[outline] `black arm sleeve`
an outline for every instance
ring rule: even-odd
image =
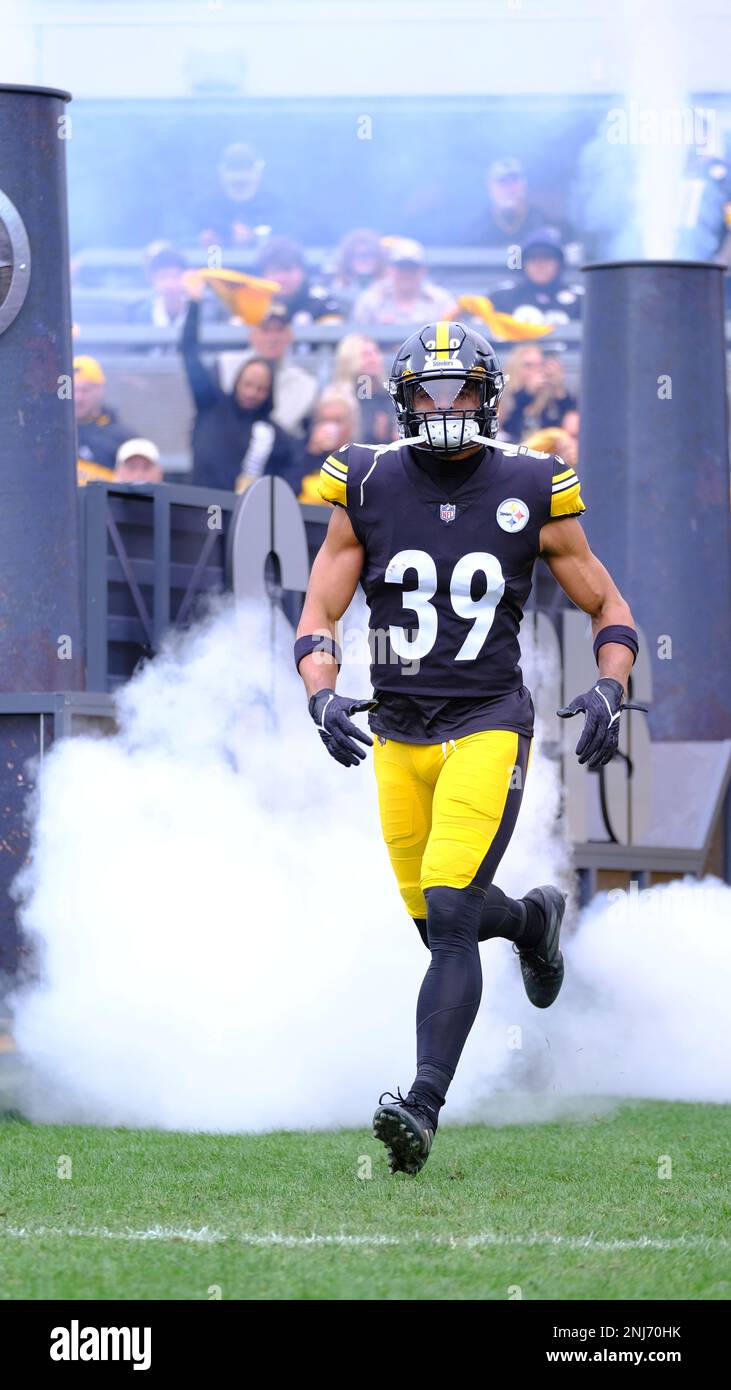
[[[206,368],[201,359],[199,349],[198,334],[200,303],[191,299],[185,318],[180,344],[186,375],[197,410],[205,410],[214,405],[223,394],[212,373]]]
[[[281,477],[286,481],[297,491],[295,484],[299,481],[299,472],[295,455],[295,440],[279,427],[275,427],[277,431],[273,449],[267,464],[265,472],[270,475]]]

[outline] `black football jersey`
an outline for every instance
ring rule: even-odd
[[[580,515],[584,509],[578,476],[558,455],[541,454],[521,446],[484,441],[480,464],[461,479],[426,471],[418,460],[429,457],[405,439],[386,446],[348,445],[323,463],[319,488],[323,499],[346,509],[354,531],[365,550],[361,580],[370,612],[371,680],[386,710],[413,709],[445,715],[448,725],[466,732],[465,717],[471,708],[480,727],[516,727],[522,732],[533,708],[520,669],[519,629],[532,581],[541,527],[554,517]],[[409,738],[404,733],[385,721],[392,737]],[[435,742],[440,735],[439,719],[431,719]],[[374,715],[370,726],[378,732],[379,719]],[[410,741],[432,741],[428,734]],[[499,723],[488,720],[491,709]]]

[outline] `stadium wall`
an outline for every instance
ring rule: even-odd
[[[146,3],[142,0],[106,3],[101,14],[82,0],[60,6],[52,0],[6,0],[4,46],[18,80],[70,86],[76,96],[124,96],[181,97],[197,91],[286,98],[329,95],[421,95],[615,92],[625,90],[630,47],[637,34],[639,4],[609,4],[604,0],[537,0],[455,0],[448,7],[436,0],[369,0],[365,2],[274,0],[257,3],[211,0],[206,3]],[[723,0],[708,0],[700,10],[665,2],[662,11],[677,33],[685,73],[693,71],[695,89],[722,91],[726,84],[731,36],[731,12]],[[645,71],[651,68],[655,52],[649,43],[644,56]]]

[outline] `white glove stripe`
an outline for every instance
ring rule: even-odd
[[[323,707],[322,714],[322,723],[316,726],[317,728],[329,734],[329,731],[325,724],[325,714],[328,707],[334,696],[331,694]]]
[[[608,728],[613,722],[620,717],[621,709],[613,713],[610,705],[606,697],[599,687],[595,686],[594,688],[601,696],[607,706],[610,716]]]

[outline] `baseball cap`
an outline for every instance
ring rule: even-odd
[[[421,266],[427,262],[423,245],[415,239],[398,237],[393,239],[388,246],[388,258],[391,264],[412,264]]]
[[[533,231],[522,245],[522,255],[523,261],[536,252],[547,252],[562,262],[564,258],[564,253],[559,232],[555,228],[545,227]]]
[[[98,360],[90,356],[81,355],[73,358],[73,370],[83,381],[94,384],[105,384],[106,378],[103,370]]]
[[[143,438],[133,438],[124,442],[118,449],[116,455],[116,464],[120,465],[132,457],[141,456],[156,464],[160,462],[160,453],[158,448],[151,440]]]
[[[269,306],[262,316],[260,320],[262,324],[272,321],[277,321],[283,324],[288,324],[292,316],[289,306],[282,302],[274,300]]]

